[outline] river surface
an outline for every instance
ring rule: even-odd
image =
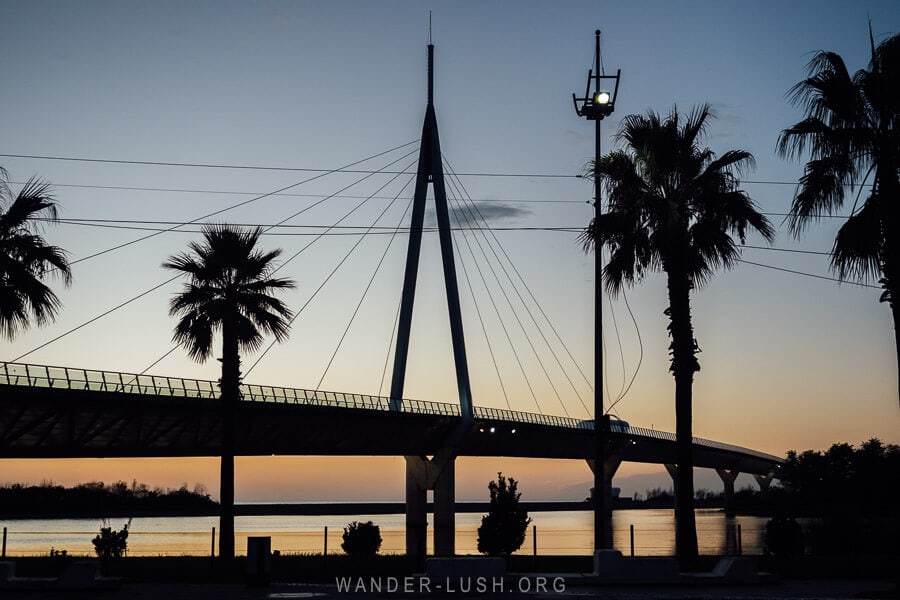
[[[343,528],[351,521],[371,521],[380,526],[383,541],[381,553],[399,554],[404,552],[404,515],[393,515],[277,516],[245,516],[236,518],[236,547],[239,554],[246,553],[248,536],[271,536],[273,549],[285,554],[322,553],[325,548],[327,526],[327,552],[339,554]],[[120,529],[127,520],[71,519],[19,519],[0,521],[0,526],[7,528],[6,556],[28,556],[49,555],[51,550],[64,550],[71,555],[93,555],[92,540],[102,525]],[[133,519],[129,529],[128,554],[132,556],[185,555],[209,555],[212,544],[212,528],[219,526],[217,517],[147,517]],[[528,530],[524,544],[517,554],[531,554],[536,551],[540,555],[591,555],[593,542],[593,515],[587,511],[559,511],[555,512],[531,512],[533,523]],[[631,553],[631,525],[634,530],[634,555],[639,556],[674,555],[674,515],[671,509],[616,510],[613,517],[614,547],[627,556]],[[761,554],[765,518],[748,516],[728,518],[718,509],[697,509],[696,516],[700,554],[719,554],[736,553],[739,543],[744,554]],[[477,554],[477,529],[480,524],[481,514],[456,514],[456,554]],[[432,551],[431,530],[427,550]],[[429,526],[434,521],[429,514]]]

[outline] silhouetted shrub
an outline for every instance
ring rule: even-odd
[[[380,528],[371,521],[363,523],[357,521],[353,521],[344,528],[341,547],[349,556],[374,556],[380,549],[382,542],[382,538],[380,534]]]
[[[766,526],[764,540],[766,552],[779,557],[802,555],[804,548],[803,530],[798,522],[790,517],[777,517],[767,521]]]
[[[116,531],[109,527],[101,527],[100,532],[92,541],[96,554],[102,559],[119,558],[125,555],[127,548],[128,528],[130,523],[126,523],[121,531]]]
[[[507,479],[498,472],[498,482],[489,482],[490,500],[490,513],[482,517],[482,523],[478,530],[478,551],[485,554],[508,556],[520,548],[524,542],[526,531],[531,521],[526,511],[520,508],[519,501],[521,495],[517,490],[517,481],[511,478]]]

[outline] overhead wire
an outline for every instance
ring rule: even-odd
[[[751,265],[775,270],[808,277],[831,281],[841,283],[845,283],[862,287],[877,289],[883,289],[878,286],[850,280],[846,280],[814,274],[804,272],[755,262],[742,259],[734,259],[738,262]]]
[[[288,217],[277,224],[269,226],[263,230],[263,233],[275,227],[282,226],[289,220],[321,204],[333,196],[329,195],[323,197],[318,201],[310,205]],[[326,228],[326,232],[322,232],[315,238],[288,259],[272,271],[273,274],[282,268],[301,254],[308,248],[317,242],[320,238],[328,232]],[[177,345],[176,345],[140,373],[143,374],[173,352]],[[358,179],[353,183],[345,187],[341,191],[345,190],[371,177],[371,175],[367,175]],[[387,164],[384,168],[391,166],[404,158],[416,152],[414,150],[395,160]],[[339,222],[346,218],[368,200],[364,200],[346,214]],[[394,148],[377,156],[382,155],[409,145],[416,142],[411,142],[402,146]],[[181,274],[174,276],[173,280],[178,278]],[[379,190],[384,188],[388,184],[384,184]],[[396,176],[389,181],[393,181],[398,176]]]
[[[54,181],[52,187],[66,187],[80,189],[93,189],[123,191],[135,191],[161,193],[182,193],[216,195],[233,195],[254,196],[263,192],[191,188],[165,188],[142,186],[119,186],[107,185],[62,183]],[[480,198],[478,202],[496,202],[516,204],[521,203],[566,204],[583,204],[584,200],[554,200],[499,198]],[[273,196],[294,197],[305,198],[303,197],[321,198],[324,194],[278,193],[272,193]],[[356,199],[364,198],[363,196],[334,194],[330,197]],[[28,182],[12,181],[7,182],[14,185],[24,185]],[[391,196],[376,196],[372,198],[390,200]],[[400,199],[412,199],[410,197]]]
[[[147,227],[122,224],[126,223],[151,224],[156,223],[163,224],[174,223],[166,221],[142,221],[98,219],[63,219],[52,220],[57,224],[128,230],[155,231],[162,233],[188,233],[195,234],[203,231],[203,229],[166,228],[162,227]],[[229,223],[238,227],[262,227],[265,235],[280,236],[303,236],[316,235],[316,233],[290,232],[271,232],[275,228],[300,229],[365,230],[366,226],[342,226],[334,227],[327,225],[299,225],[277,224]],[[538,231],[572,233],[580,233],[581,230],[573,227],[492,227],[491,229],[501,231]],[[376,227],[371,234],[385,233],[390,234],[394,232],[396,228],[388,227]],[[181,223],[182,226],[192,224],[204,226],[210,224],[205,222]],[[334,233],[329,235],[359,235],[359,232]],[[429,233],[438,231],[436,227],[426,227],[422,230]],[[50,222],[52,219],[38,218],[33,220]],[[467,230],[485,229],[478,227],[466,227]],[[408,232],[409,228],[399,228],[399,232]],[[303,211],[311,209],[315,205],[311,205]]]
[[[147,161],[116,159],[103,159],[76,157],[0,153],[0,157],[39,160],[61,161],[129,165],[177,167],[226,169],[302,172],[314,172],[327,174],[339,170],[346,173],[373,173],[368,170],[353,170],[345,168],[337,169],[294,167],[275,167],[255,165],[241,165],[210,163],[196,163],[165,161]],[[477,172],[459,173],[460,176],[498,177],[555,178],[580,178],[582,175],[569,174]],[[409,175],[415,175],[416,171],[381,171],[386,174]]]
[[[614,308],[614,304],[608,301],[607,305],[613,322],[615,335],[621,363],[621,383],[617,398],[621,395],[625,388],[625,383],[626,371],[624,354],[620,335]]]
[[[606,412],[610,412],[619,402],[625,398],[632,387],[641,368],[644,355],[644,351],[641,334],[635,317],[628,301],[625,288],[623,286],[622,291],[623,299],[634,326],[639,346],[639,355],[636,367],[627,386],[617,399],[611,403]]]
[[[46,342],[22,354],[12,361],[15,362],[83,328],[164,286],[178,279],[182,275],[178,274],[163,282],[90,319],[68,330]],[[78,260],[70,261],[70,265],[83,261],[144,240],[165,232],[158,232],[117,246]],[[194,222],[258,200],[268,196],[264,194],[257,197],[195,219]],[[417,140],[407,143],[349,164],[351,166],[376,158],[415,143]],[[320,175],[281,189],[288,189],[324,176]],[[153,364],[156,364],[171,352],[171,350]],[[169,230],[177,230],[177,224]]]
[[[355,161],[337,169],[334,169],[281,188],[273,192],[262,194],[247,200],[207,214],[184,223],[190,224],[257,201],[315,180],[340,171],[345,173],[347,168],[367,161],[416,143],[419,140],[415,140],[374,155]],[[182,225],[176,225],[166,230],[156,232],[142,237],[69,262],[70,266],[146,240],[166,232],[176,229]]]
[[[223,163],[207,163],[164,161],[147,161],[120,159],[109,159],[31,154],[0,153],[0,157],[37,160],[149,166],[251,170],[294,172],[323,172],[328,173],[339,170],[349,173],[366,173],[371,171],[359,170],[335,169],[300,167],[277,167],[261,165],[239,165]],[[587,178],[583,173],[572,174],[560,173],[513,173],[491,172],[458,172],[456,176],[517,177],[560,178]],[[798,186],[798,181],[760,180],[741,180],[741,184],[770,185],[785,185]],[[849,182],[842,185],[850,188],[871,186],[871,184],[853,182]],[[390,174],[417,174],[413,171],[399,172],[386,172]]]

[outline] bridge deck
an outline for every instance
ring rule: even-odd
[[[119,451],[135,455],[214,455],[220,423],[217,408],[219,385],[214,381],[26,364],[0,363],[0,384],[7,407],[0,415],[0,455],[10,456],[54,454],[89,456]],[[461,417],[458,405],[407,399],[394,411],[388,397],[283,387],[243,384],[242,391],[243,454],[431,454]],[[461,444],[460,454],[577,458],[590,458],[594,421],[484,407],[474,407],[475,427]],[[625,447],[626,460],[649,462],[672,462],[675,435],[671,433],[612,421],[613,438]],[[747,472],[766,472],[784,461],[775,456],[730,444],[694,437],[697,466],[713,466],[740,463]],[[293,432],[283,429],[288,421],[296,426]],[[182,439],[190,432],[193,442]],[[147,428],[155,421],[152,436]],[[296,438],[308,436],[303,443]]]

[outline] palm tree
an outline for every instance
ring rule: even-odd
[[[749,228],[771,241],[775,232],[766,218],[757,211],[753,202],[739,186],[738,176],[753,164],[753,156],[743,150],[730,150],[717,157],[710,149],[699,146],[711,115],[708,105],[695,108],[686,119],[675,109],[663,120],[653,110],[644,115],[626,116],[616,139],[626,147],[602,157],[599,171],[608,194],[609,210],[591,223],[582,236],[586,252],[593,248],[595,237],[610,250],[610,258],[602,273],[608,290],[616,295],[626,283],[632,285],[650,271],[664,271],[667,281],[671,368],[675,382],[676,439],[676,551],[684,565],[697,556],[696,529],[693,508],[692,415],[692,385],[694,373],[700,370],[690,310],[690,291],[706,283],[718,267],[731,268],[740,254],[732,234],[743,242]]]
[[[48,184],[31,178],[14,197],[7,184],[7,172],[0,166],[0,330],[6,339],[13,340],[17,333],[28,328],[33,322],[40,326],[54,319],[61,305],[57,296],[42,280],[51,275],[59,276],[66,286],[71,283],[71,272],[65,251],[56,246],[49,245],[39,233],[42,222],[56,221],[57,209]]]
[[[273,262],[280,254],[280,250],[264,252],[256,247],[262,229],[245,230],[224,225],[214,225],[203,228],[204,243],[190,243],[190,253],[181,253],[171,257],[161,266],[188,274],[189,279],[182,291],[170,301],[170,315],[179,317],[172,340],[185,347],[192,358],[202,362],[213,354],[213,334],[222,334],[222,371],[220,385],[223,414],[220,477],[220,558],[234,558],[234,483],[235,419],[240,396],[240,350],[254,351],[260,347],[264,334],[272,334],[278,342],[286,339],[292,313],[284,303],[271,295],[274,291],[294,287],[293,280],[273,277]]]
[[[799,236],[809,222],[834,213],[842,207],[848,191],[856,197],[850,216],[838,231],[831,254],[831,266],[841,280],[865,281],[878,279],[884,290],[880,300],[890,305],[894,324],[898,366],[900,371],[900,178],[900,48],[900,35],[891,36],[876,47],[870,28],[871,58],[867,69],[861,69],[851,76],[842,58],[833,52],[819,51],[808,64],[809,77],[795,85],[790,92],[790,101],[805,108],[806,118],[780,133],[777,148],[781,156],[799,158],[808,148],[810,156],[792,204],[788,220],[792,233]],[[862,206],[857,205],[865,183],[871,176],[871,187]]]

